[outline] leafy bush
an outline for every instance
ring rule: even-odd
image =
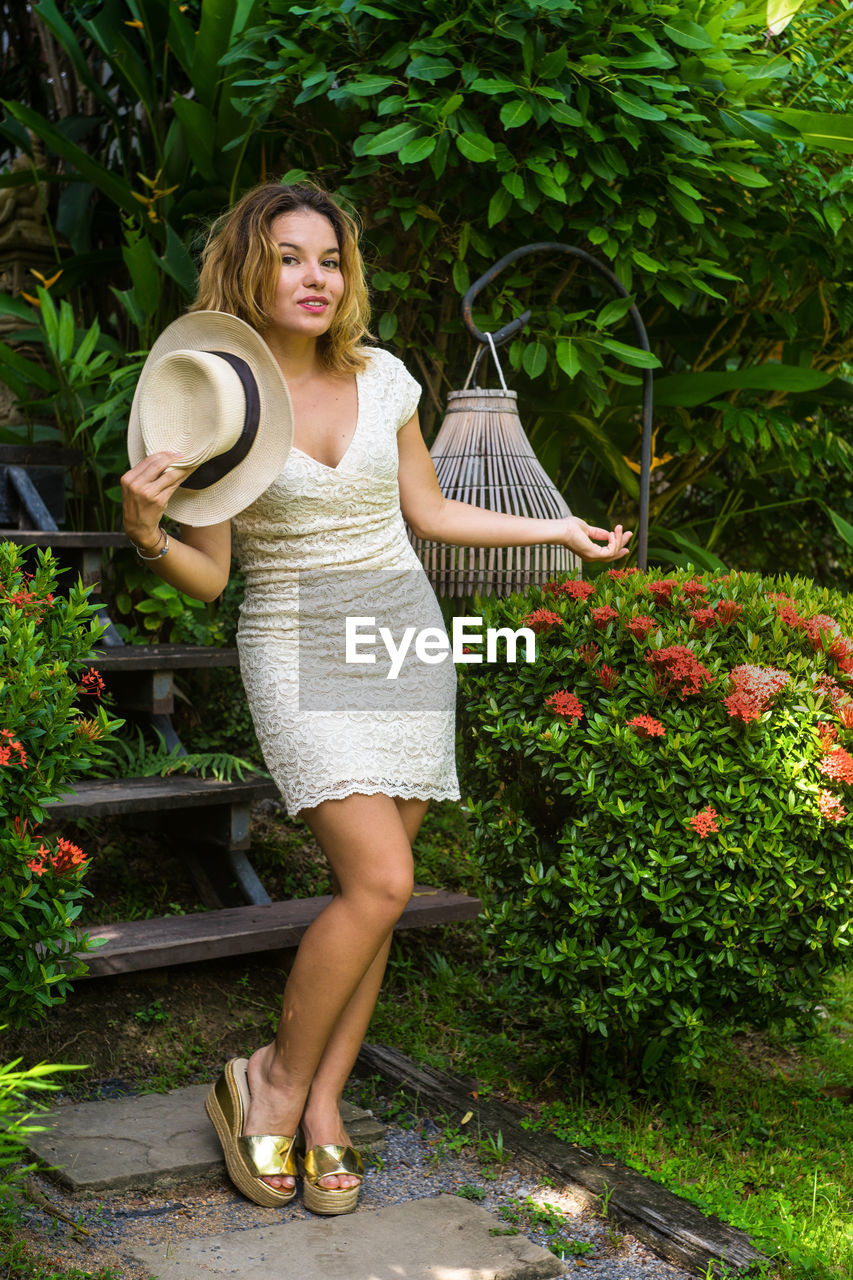
[[[590,582],[570,581],[484,605],[486,626],[528,624],[537,634],[537,661],[462,666],[462,762],[475,828],[475,848],[495,904],[487,915],[504,961],[563,997],[567,1020],[582,1028],[588,1048],[619,1046],[626,1069],[651,1068],[664,1056],[695,1064],[714,1028],[742,1019],[760,1027],[790,1016],[806,1023],[820,1000],[829,970],[849,952],[853,861],[848,788],[853,782],[853,698],[853,607],[847,598],[796,578],[762,579],[754,575],[653,577],[618,568]]]
[[[0,1067],[0,1210],[9,1209],[10,1194],[20,1179],[32,1166],[22,1167],[30,1134],[41,1131],[41,1126],[32,1123],[34,1110],[43,1110],[41,1103],[32,1101],[30,1094],[57,1090],[60,1086],[49,1078],[59,1072],[82,1069],[76,1066],[40,1063],[26,1070],[20,1070],[20,1058]]]
[[[0,836],[0,980],[4,1013],[12,1025],[21,1025],[63,999],[73,979],[86,969],[74,952],[84,949],[87,939],[79,937],[74,925],[87,892],[82,883],[87,864],[83,851],[66,838],[38,835],[46,816],[45,804],[69,789],[73,776],[90,768],[119,721],[111,720],[103,706],[84,711],[82,704],[97,697],[103,684],[96,672],[83,672],[83,662],[104,628],[92,618],[96,608],[78,584],[64,597],[56,594],[56,562],[50,552],[38,552],[34,574],[24,572],[21,549],[5,541],[0,544]]]

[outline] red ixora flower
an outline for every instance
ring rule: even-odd
[[[594,672],[594,674],[603,688],[609,691],[615,688],[619,681],[619,675],[613,667],[608,664],[604,664]]]
[[[689,824],[701,838],[708,838],[711,834],[720,831],[716,821],[719,816],[712,807],[709,805],[689,819]]]
[[[522,625],[528,627],[538,634],[547,631],[552,627],[561,624],[563,620],[561,616],[555,612],[541,607],[528,615],[523,620]]]
[[[853,783],[853,758],[843,747],[836,747],[819,763],[819,770],[831,780],[848,784]]]
[[[637,640],[644,641],[649,632],[655,628],[656,624],[654,618],[648,615],[638,615],[633,617],[626,623],[626,627]]]
[[[54,870],[59,874],[64,874],[83,864],[86,860],[86,856],[80,848],[68,839],[61,837],[57,840],[56,852],[52,855],[50,860]]]
[[[0,766],[6,766],[17,763],[23,768],[27,769],[27,756],[20,742],[16,740],[9,729],[0,730],[0,738],[5,739],[0,744]],[[13,753],[17,754],[17,762],[12,758]]]
[[[740,603],[729,600],[719,601],[716,607],[716,613],[719,623],[724,626],[729,626],[739,618],[742,613],[743,607]]]
[[[607,571],[607,576],[616,581],[624,581],[630,576],[638,572],[637,567],[631,567],[622,569],[616,568]]]
[[[772,699],[789,681],[788,673],[772,668],[764,668],[752,665],[742,665],[734,669],[728,674],[735,691],[723,700],[729,715],[745,723],[751,720],[758,720],[769,706]]]
[[[552,714],[569,722],[575,719],[580,720],[584,714],[582,705],[576,696],[567,690],[562,689],[554,692],[545,699],[545,706]]]
[[[795,607],[791,604],[777,608],[777,618],[785,624],[793,629],[800,630],[804,629],[806,625],[806,621],[800,616]]]
[[[593,609],[591,615],[596,628],[603,631],[607,627],[609,623],[619,617],[618,611],[610,605],[604,605]]]
[[[853,701],[849,698],[845,698],[837,703],[838,716],[844,728],[853,728]]]
[[[683,584],[682,592],[691,602],[695,604],[698,598],[704,597],[708,591],[708,586],[699,582],[698,580],[694,579]]]
[[[837,709],[841,700],[845,695],[841,687],[835,679],[828,675],[824,674],[815,682],[815,692],[823,695],[829,698],[833,710]]]
[[[664,697],[674,688],[682,698],[701,692],[703,683],[712,683],[712,677],[706,667],[698,661],[692,650],[687,646],[678,645],[647,652],[644,659],[653,667],[657,689]]]
[[[575,650],[582,660],[589,668],[595,663],[600,655],[600,651],[599,646],[591,642],[580,646]]]
[[[104,690],[105,686],[104,682],[98,671],[93,668],[85,672],[81,678],[78,687],[79,692],[89,695],[100,697]]]
[[[655,604],[664,605],[670,603],[673,590],[677,583],[675,579],[666,579],[664,580],[655,580],[646,584],[646,589],[653,596]]]
[[[693,619],[700,630],[705,630],[713,627],[717,625],[718,619],[717,615],[713,607],[703,607],[689,611],[690,615]]]
[[[596,592],[595,584],[578,579],[569,579],[556,586],[554,594],[563,595],[574,601],[585,601]]]
[[[841,627],[834,619],[827,615],[817,615],[806,621],[805,629],[813,648],[817,651],[822,651],[829,657],[838,661],[850,659],[853,654],[853,641],[841,634]]]
[[[659,721],[648,715],[637,715],[627,722],[628,727],[633,728],[638,736],[647,739],[651,739],[655,737],[663,737],[666,731],[664,727]]]
[[[823,817],[831,821],[837,822],[846,817],[848,812],[839,799],[831,792],[824,789],[819,793],[818,802],[818,807],[820,812]]]
[[[829,724],[822,723],[818,725],[819,745],[819,749],[822,754],[828,754],[835,748],[837,737],[837,726]]]

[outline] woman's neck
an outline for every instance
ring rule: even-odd
[[[263,337],[273,354],[286,381],[294,383],[310,378],[320,371],[321,367],[318,355],[316,338],[310,337],[306,338],[270,329],[263,333]]]

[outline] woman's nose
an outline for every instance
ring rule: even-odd
[[[325,279],[325,270],[321,262],[317,261],[306,260],[304,266],[303,279],[305,284],[317,284],[322,283]]]

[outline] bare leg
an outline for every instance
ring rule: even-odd
[[[399,809],[390,797],[354,795],[343,800],[327,801],[303,814],[332,866],[339,891],[303,936],[286,985],[281,1018],[274,1042],[253,1054],[249,1064],[249,1083],[252,1099],[244,1133],[294,1133],[301,1119],[311,1085],[335,1027],[370,971],[374,1004],[393,926],[412,894],[412,862],[410,841]],[[306,1123],[308,1144],[340,1141],[339,1113],[321,1120],[319,1103],[310,1116],[314,1129]],[[365,1000],[356,1002],[359,1015],[345,1021],[351,1039],[357,1021],[364,1025]],[[270,1185],[286,1188],[293,1184],[289,1177],[264,1178]],[[358,1038],[347,1072],[359,1050]],[[343,1053],[334,1054],[335,1062],[342,1061]]]
[[[339,1136],[313,1139],[318,1142],[332,1142],[348,1145],[347,1137],[340,1124],[340,1103],[344,1088],[362,1044],[378,998],[392,939],[389,935],[334,1027],[312,1082],[302,1119],[307,1145],[313,1145],[310,1134],[336,1131]],[[430,801],[410,800],[394,797],[409,844],[413,844]],[[350,1186],[357,1180],[347,1175],[322,1179],[322,1185],[329,1188]]]

